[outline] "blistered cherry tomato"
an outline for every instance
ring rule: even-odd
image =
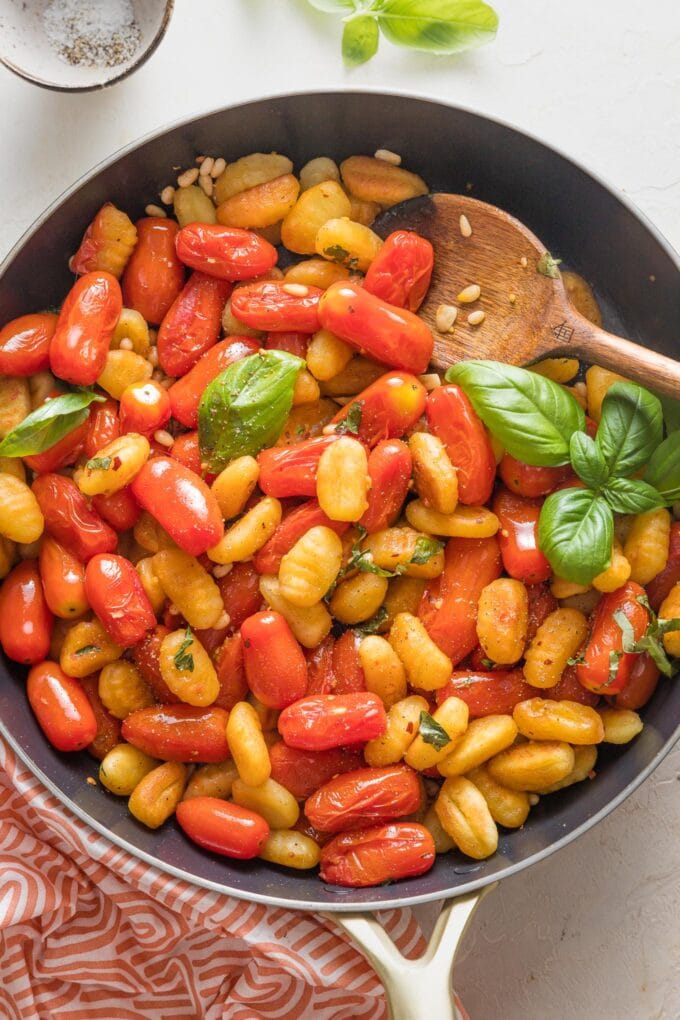
[[[87,564],[85,579],[85,588],[88,601],[113,642],[123,647],[130,647],[142,639],[145,633],[156,625],[156,618],[139,576],[132,563],[123,556],[111,554],[104,554],[93,557]]]
[[[309,342],[311,337],[309,333],[290,331],[285,332],[270,332],[267,336],[263,345],[266,350],[282,350],[295,356],[306,359]]]
[[[382,376],[345,405],[333,418],[333,423],[342,423],[347,417],[357,413],[357,404],[360,409],[360,418],[356,436],[363,442],[372,447],[382,440],[401,437],[421,416],[425,407],[427,393],[424,387],[416,377],[404,372],[391,372]]]
[[[0,643],[6,655],[15,661],[28,664],[37,662],[45,658],[49,652],[53,620],[53,616],[46,601],[36,560],[24,560],[14,567],[0,587]]]
[[[169,689],[160,671],[160,648],[164,639],[170,632],[169,628],[161,624],[157,624],[152,630],[148,631],[142,639],[132,648],[132,657],[139,671],[159,702],[163,704],[171,704],[180,702],[179,698]]]
[[[192,223],[181,229],[176,237],[176,249],[179,259],[187,266],[223,280],[235,281],[252,279],[265,273],[275,265],[277,260],[277,251],[270,243],[252,231],[216,224]]]
[[[87,458],[92,458],[109,443],[118,437],[121,433],[121,428],[117,403],[110,398],[105,401],[94,403],[91,407],[87,425],[84,447],[84,453]]]
[[[111,749],[121,742],[121,722],[108,711],[101,700],[98,689],[99,673],[80,678],[80,682],[95,717],[97,728],[94,738],[87,746],[87,751],[95,758],[101,761]]]
[[[248,689],[243,658],[243,645],[240,633],[236,633],[225,638],[216,656],[215,667],[220,687],[219,693],[215,700],[214,704],[229,711],[240,701],[246,700]]]
[[[201,458],[198,435],[198,431],[190,431],[179,436],[175,439],[172,446],[169,451],[171,458],[175,459],[195,474],[202,478],[206,477],[201,467],[202,462]]]
[[[393,524],[398,517],[408,491],[412,470],[412,458],[408,445],[397,439],[389,439],[378,443],[370,453],[368,459],[368,472],[371,482],[367,497],[368,507],[358,523],[369,533],[379,531]]]
[[[167,390],[154,380],[147,380],[131,384],[122,393],[119,406],[121,433],[135,432],[150,437],[156,430],[164,428],[171,416],[171,401]]]
[[[99,553],[112,552],[116,547],[118,539],[116,532],[90,507],[82,493],[71,479],[57,474],[43,474],[34,480],[32,488],[45,519],[45,530],[84,563]]]
[[[85,589],[85,567],[79,559],[49,535],[43,535],[39,557],[40,574],[46,601],[52,613],[63,619],[74,619],[84,614],[89,607]]]
[[[357,888],[379,885],[385,882],[423,874],[431,868],[435,859],[435,848],[432,836],[424,826],[414,822],[397,822],[367,829],[339,834],[324,846],[321,853],[320,878],[327,884]]]
[[[449,458],[457,470],[460,503],[472,505],[480,505],[489,501],[495,480],[496,464],[491,444],[481,419],[476,414],[467,396],[461,388],[455,385],[446,385],[435,389],[427,396],[426,413],[430,430],[445,445]]]
[[[260,577],[254,563],[249,562],[234,563],[228,574],[218,579],[217,583],[224,603],[225,609],[230,618],[230,626],[234,629],[239,629],[247,618],[258,612],[262,605],[263,601],[259,588]]]
[[[534,498],[547,495],[568,480],[576,477],[573,471],[569,465],[560,467],[540,466],[532,466],[524,463],[505,453],[501,460],[498,469],[501,478],[509,490],[517,495],[528,498]]]
[[[445,565],[443,573],[433,581],[424,593],[419,607],[418,614],[432,639],[456,665],[477,646],[476,624],[478,604],[482,589],[501,575],[501,559],[498,544],[495,537],[481,539],[452,538],[447,543],[445,553]]]
[[[538,524],[542,503],[540,499],[526,499],[499,488],[493,503],[493,509],[500,521],[500,529],[498,535],[504,568],[511,577],[529,584],[536,584],[546,580],[552,575],[551,567],[538,545]]]
[[[209,383],[231,364],[254,353],[260,348],[256,340],[245,337],[237,338],[229,337],[217,343],[207,351],[185,375],[171,386],[168,392],[171,404],[173,417],[188,428],[195,428],[198,420],[198,409],[202,395]]]
[[[184,285],[185,270],[175,251],[175,239],[179,229],[175,221],[169,218],[147,217],[138,221],[136,225],[138,236],[137,243],[122,277],[122,288],[125,306],[137,310],[151,325],[159,325]]]
[[[261,451],[257,458],[260,469],[258,485],[265,494],[279,498],[291,496],[304,496],[311,497],[316,495],[316,476],[321,455],[338,437],[333,435],[310,438],[288,447],[273,447]]]
[[[283,739],[289,746],[306,750],[317,751],[365,742],[381,735],[386,730],[386,716],[383,704],[378,695],[368,693],[326,694],[305,697],[284,709],[279,718],[278,727]]]
[[[287,789],[299,800],[304,800],[335,776],[361,768],[364,763],[363,756],[360,751],[341,748],[335,748],[322,751],[308,751],[290,747],[280,740],[269,749],[272,770],[270,777]]]
[[[306,650],[308,678],[307,695],[326,694],[333,693],[335,675],[334,677],[333,662],[334,650],[336,642],[333,636],[329,635],[315,647]]]
[[[219,336],[223,309],[231,291],[231,283],[200,272],[194,272],[164,317],[158,333],[157,348],[160,366],[168,376],[177,377],[185,375],[196,363],[203,354],[215,344]]]
[[[624,652],[624,633],[614,614],[623,614],[628,620],[632,629],[632,641],[638,641],[646,631],[649,621],[649,613],[638,600],[646,595],[644,589],[634,582],[629,581],[613,592],[605,594],[594,610],[591,620],[591,631],[583,656],[584,661],[576,665],[578,681],[589,690],[599,694],[611,695],[616,694],[624,688],[630,678],[636,657],[636,653]]]
[[[50,343],[58,320],[55,314],[45,312],[24,315],[10,321],[0,331],[0,375],[23,377],[46,370],[49,366],[49,355]]]
[[[198,708],[184,704],[163,704],[156,706],[151,706],[134,711],[122,723],[122,738],[158,760],[167,761],[214,763],[226,760],[230,756],[226,737],[227,711],[218,707]]]
[[[413,231],[398,230],[389,235],[366,273],[363,283],[364,289],[392,305],[407,309],[415,313],[420,306],[429,288],[434,262],[434,252],[430,242]]]
[[[364,828],[399,818],[418,811],[422,805],[423,791],[420,779],[414,771],[405,765],[393,765],[380,768],[366,767],[334,777],[323,785],[305,801],[305,816],[317,829],[327,832],[336,832]]]
[[[50,342],[49,358],[51,371],[59,378],[78,385],[88,386],[94,384],[104,367],[112,336],[122,308],[121,288],[117,280],[111,274],[99,271],[88,273],[78,279],[69,292],[60,311],[54,333]]]
[[[40,453],[24,456],[24,462],[37,474],[56,471],[63,467],[75,463],[84,448],[89,429],[89,418],[80,425],[72,430],[50,447]]]
[[[246,808],[215,797],[202,796],[183,801],[177,806],[176,817],[180,826],[191,840],[207,850],[235,859],[249,859],[257,856],[269,836],[269,826],[261,816]]]
[[[254,556],[253,565],[257,574],[277,574],[283,557],[307,531],[316,526],[328,527],[340,535],[344,534],[349,527],[349,523],[332,521],[321,509],[316,500],[310,500],[295,508],[287,514],[266,543]],[[233,571],[226,577],[233,575]]]
[[[134,527],[141,514],[142,510],[131,491],[130,486],[127,486],[110,495],[104,495],[100,494],[93,497],[92,502],[93,507],[108,524],[118,533],[126,531]]]
[[[527,643],[532,640],[538,629],[548,616],[559,607],[558,601],[545,583],[525,585],[528,597],[528,623],[526,639]]]
[[[223,533],[223,520],[216,498],[206,484],[193,472],[172,458],[157,456],[146,462],[131,484],[133,494],[142,507],[152,514],[178,545],[191,555],[197,556],[218,543]]]
[[[676,521],[671,524],[669,550],[669,555],[664,569],[651,580],[646,586],[647,595],[653,610],[658,613],[661,604],[675,585],[680,579],[680,521]]]
[[[36,718],[47,738],[54,747],[63,752],[81,750],[93,741],[97,732],[97,723],[94,713],[79,681],[65,674],[56,662],[45,661],[32,667],[28,675],[27,686],[27,695]]]
[[[410,311],[392,305],[370,293],[358,284],[348,281],[337,281],[326,290],[319,303],[319,318],[322,326],[376,360],[389,366],[417,375],[426,371],[433,352],[433,339],[431,331],[424,321]]]
[[[525,682],[522,668],[508,671],[494,671],[484,672],[472,670],[455,671],[445,686],[436,692],[437,705],[441,705],[448,697],[456,697],[466,702],[471,719],[496,714],[511,714],[515,705],[536,695],[536,689]]]
[[[319,300],[323,292],[319,287],[307,286],[305,295],[291,294],[286,288],[291,285],[277,281],[264,281],[240,287],[234,292],[231,303],[232,314],[240,321],[257,330],[286,333],[293,332],[311,334],[320,329],[318,313]]]
[[[282,615],[272,610],[253,614],[242,624],[241,633],[243,642],[245,671],[249,687],[258,700],[269,708],[282,709],[301,698],[305,694],[307,683],[307,670],[304,655],[287,622]]]
[[[348,629],[335,641],[332,656],[332,687],[325,693],[340,694],[348,694],[366,691],[365,677],[358,651],[362,639],[355,631]]]
[[[643,653],[636,657],[628,680],[623,688],[615,696],[614,703],[616,708],[635,710],[642,708],[652,697],[659,681],[660,673],[658,668],[648,653]]]
[[[588,690],[579,683],[575,665],[568,665],[563,672],[557,684],[553,687],[542,692],[542,696],[549,699],[558,701],[565,700],[572,701],[592,707],[596,706],[600,700],[600,696]]]

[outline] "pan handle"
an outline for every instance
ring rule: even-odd
[[[327,913],[323,916],[341,927],[361,949],[378,974],[384,986],[387,999],[389,1020],[459,1020],[451,986],[451,976],[456,950],[478,905],[486,894],[494,888],[495,883],[479,891],[445,903],[437,920],[427,949],[420,958],[411,961],[401,954],[376,918],[371,913]]]

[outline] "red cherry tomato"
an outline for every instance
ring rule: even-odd
[[[326,694],[333,693],[334,683],[333,658],[336,640],[329,634],[319,645],[306,651],[308,676],[307,695]]]
[[[210,382],[233,363],[256,352],[259,348],[257,341],[246,337],[229,337],[217,343],[201,356],[193,367],[167,390],[170,399],[173,417],[186,427],[192,429],[196,428],[200,401],[204,391]]]
[[[332,687],[325,693],[340,694],[348,694],[367,691],[365,677],[358,651],[361,640],[360,636],[353,630],[346,630],[334,643],[332,658]]]
[[[95,673],[80,679],[80,682],[94,715],[97,728],[95,736],[85,749],[95,758],[101,761],[111,749],[121,742],[121,722],[108,711],[99,697],[98,686],[99,674]]]
[[[227,712],[220,707],[197,708],[184,704],[163,704],[136,710],[126,717],[122,726],[122,738],[158,760],[169,761],[213,763],[225,761],[230,755],[226,737]]]
[[[31,664],[43,659],[49,654],[53,617],[46,601],[36,560],[24,560],[14,567],[0,587],[0,643],[6,655],[17,662]]]
[[[249,562],[235,563],[229,573],[217,581],[226,611],[230,618],[230,628],[238,630],[247,618],[258,612],[262,605],[263,601],[259,588],[260,577],[253,563]]]
[[[163,429],[171,417],[171,401],[167,390],[152,379],[131,384],[122,392],[119,407],[121,433],[135,432],[150,437],[157,429]]]
[[[413,231],[398,230],[389,235],[368,269],[363,282],[364,289],[392,305],[407,309],[415,313],[420,306],[429,288],[434,262],[434,252],[430,242]]]
[[[116,532],[103,521],[99,514],[88,506],[86,499],[71,479],[60,475],[48,473],[41,475],[33,481],[32,489],[45,519],[45,530],[80,560],[86,562],[98,553],[112,552],[119,541]]]
[[[218,543],[223,533],[223,519],[216,498],[206,484],[193,472],[177,461],[167,457],[155,456],[144,465],[131,484],[133,494],[142,507],[152,514],[178,545],[191,555],[197,556]]]
[[[140,516],[142,511],[129,486],[127,486],[110,495],[97,495],[93,497],[92,504],[97,513],[118,533],[126,531],[134,527]]]
[[[303,698],[284,709],[279,718],[278,727],[283,739],[289,746],[312,751],[324,750],[370,741],[386,731],[386,716],[383,704],[379,697],[372,693],[349,693],[339,695],[323,694]]]
[[[358,888],[379,885],[385,882],[423,874],[431,868],[435,859],[434,839],[424,826],[413,822],[397,822],[354,832],[341,833],[324,846],[321,854],[320,877],[327,884]]]
[[[121,433],[121,427],[118,412],[118,406],[115,401],[108,398],[105,402],[92,404],[87,424],[83,452],[88,459],[92,458],[109,443],[118,437]]]
[[[417,375],[425,372],[432,356],[433,346],[432,333],[423,320],[411,312],[394,306],[375,296],[358,284],[346,280],[334,283],[324,293],[319,303],[319,318],[322,326],[381,363]]]
[[[129,647],[140,641],[148,630],[155,626],[156,618],[139,576],[131,562],[121,555],[104,554],[93,557],[87,564],[85,579],[86,594],[91,607],[100,620],[112,641],[123,647]]]
[[[321,509],[316,500],[310,500],[293,509],[280,523],[269,540],[265,544],[254,556],[253,565],[257,574],[277,574],[283,557],[307,531],[316,526],[322,525],[333,530],[340,536],[349,529],[349,523],[331,521]],[[231,577],[232,571],[227,577]]]
[[[10,321],[0,331],[0,374],[15,377],[26,377],[45,370],[49,367],[49,356],[50,342],[57,324],[57,315],[50,313],[26,314]]]
[[[79,681],[65,674],[56,662],[45,661],[32,667],[28,675],[27,686],[27,695],[36,718],[47,738],[54,747],[63,752],[81,750],[93,741],[97,733],[97,723],[94,713]]]
[[[50,447],[42,452],[24,457],[25,464],[37,474],[56,471],[63,467],[75,463],[83,450],[89,430],[89,418],[80,425],[72,430]]]
[[[420,811],[423,800],[423,788],[418,775],[406,765],[392,765],[380,768],[365,767],[332,778],[307,799],[304,808],[307,819],[320,831],[335,832],[365,828]]]
[[[643,707],[653,695],[659,680],[660,673],[658,668],[647,652],[636,657],[628,680],[623,688],[616,695],[614,699],[615,708],[637,710]]]
[[[543,500],[536,499],[530,500],[513,494],[500,488],[494,500],[493,508],[500,521],[500,529],[498,535],[504,568],[509,575],[528,584],[536,584],[546,580],[553,575],[550,565],[538,546],[538,524]]]
[[[496,475],[496,463],[491,444],[481,419],[476,414],[467,396],[461,388],[455,385],[448,385],[437,388],[427,395],[426,413],[430,431],[442,441],[452,462],[457,469],[460,502],[469,505],[482,505],[490,499]]]
[[[197,431],[191,431],[177,437],[169,451],[171,458],[175,459],[195,474],[200,478],[207,478],[204,474],[200,464],[202,464]]]
[[[558,701],[565,700],[572,701],[592,707],[596,706],[600,700],[600,696],[588,690],[581,685],[578,680],[575,666],[571,665],[566,667],[557,685],[542,692],[542,696],[548,699]]]
[[[528,597],[528,613],[527,644],[533,639],[538,629],[548,616],[560,607],[558,601],[545,583],[525,585]]]
[[[220,279],[230,281],[248,280],[266,273],[277,263],[277,251],[271,244],[252,231],[216,224],[192,223],[181,229],[176,237],[176,249],[178,257],[185,265]]]
[[[424,387],[416,377],[404,372],[391,372],[382,376],[359,394],[333,417],[333,423],[340,423],[346,420],[348,416],[356,413],[357,404],[360,408],[360,419],[357,438],[372,447],[382,440],[402,437],[421,416],[425,407],[427,393]]]
[[[40,575],[46,602],[51,612],[62,619],[74,619],[84,614],[89,607],[85,589],[85,568],[81,561],[49,535],[45,534],[42,539],[39,556]]]
[[[272,770],[270,777],[286,788],[297,800],[304,800],[335,776],[361,768],[364,762],[363,756],[360,751],[341,748],[335,748],[322,751],[307,751],[287,746],[282,740],[270,747],[269,752]]]
[[[240,287],[234,292],[231,303],[232,314],[239,320],[252,328],[265,331],[287,333],[291,332],[311,334],[320,329],[318,314],[319,301],[323,292],[319,287],[308,286],[304,295],[290,294],[286,288],[291,285],[277,281],[264,281]]]
[[[456,696],[467,703],[471,719],[496,714],[511,714],[515,705],[520,702],[536,696],[536,689],[525,682],[522,669],[514,669],[509,671],[480,672],[473,670],[455,671],[445,686],[436,692],[437,705],[441,705],[448,697]]]
[[[152,629],[132,649],[132,657],[144,680],[152,690],[157,700],[163,704],[179,703],[180,699],[167,687],[160,670],[160,648],[164,639],[171,631],[163,624],[158,624]]]
[[[313,437],[288,447],[273,447],[261,451],[257,458],[260,469],[258,485],[265,494],[279,498],[291,496],[304,496],[311,497],[316,495],[316,477],[320,458],[325,449],[338,439],[337,435]]]
[[[647,595],[653,610],[657,613],[663,601],[680,579],[680,521],[676,521],[671,524],[669,554],[665,568],[651,580],[646,586]]]
[[[232,858],[244,860],[257,857],[269,835],[269,826],[261,816],[248,809],[215,797],[201,796],[180,802],[176,811],[176,817],[180,826],[190,839],[205,849]]]
[[[597,605],[591,619],[591,632],[583,655],[584,661],[576,666],[578,680],[587,689],[599,694],[615,695],[625,687],[631,676],[636,654],[623,652],[624,635],[621,627],[615,618],[615,614],[622,614],[630,621],[633,642],[639,640],[646,631],[649,621],[649,613],[638,600],[646,595],[644,589],[634,582],[629,581],[613,592],[606,594]]]
[[[175,251],[175,241],[179,228],[175,221],[169,218],[147,217],[138,221],[136,225],[138,236],[137,243],[122,277],[122,288],[125,306],[137,310],[151,325],[159,325],[183,287],[185,275],[185,270]]]
[[[157,348],[160,366],[168,376],[177,377],[185,375],[207,351],[217,342],[220,332],[222,312],[231,291],[231,283],[200,272],[194,272],[164,317],[158,333]]]
[[[368,507],[358,523],[369,533],[379,531],[395,523],[408,492],[412,471],[412,458],[408,445],[397,439],[389,439],[378,443],[370,453],[368,459],[368,474],[372,483],[368,493]]]
[[[560,467],[538,466],[532,466],[524,463],[505,453],[501,460],[498,469],[501,478],[509,490],[517,495],[528,498],[534,498],[544,496],[550,493],[568,480],[577,478],[569,465]]]
[[[248,687],[245,673],[243,657],[243,645],[241,635],[237,633],[225,638],[216,656],[215,666],[220,686],[220,692],[215,700],[214,704],[229,711],[233,708],[235,704],[246,699],[248,692]]]
[[[263,345],[265,349],[269,350],[273,349],[285,351],[295,356],[305,359],[311,337],[309,333],[290,331],[288,332],[270,332],[267,336]]]
[[[241,632],[243,643],[245,672],[249,687],[258,700],[269,708],[282,709],[301,698],[306,691],[307,681],[306,659],[285,618],[272,610],[251,615],[242,625]]]
[[[102,271],[88,273],[78,279],[69,292],[60,311],[54,334],[50,342],[49,358],[51,371],[59,378],[74,384],[86,386],[94,384],[104,367],[112,336],[122,308],[122,297],[119,282],[110,274]]]
[[[447,543],[445,553],[445,566],[442,575],[434,580],[424,593],[419,607],[418,614],[432,639],[451,659],[455,666],[477,646],[476,620],[479,598],[484,587],[501,575],[501,559],[498,544],[495,537],[481,539],[452,538]]]
[[[69,261],[69,268],[74,274],[81,275],[91,270],[104,269],[111,272],[116,278],[120,277],[136,242],[137,232],[129,217],[109,202],[105,202],[86,229],[77,251]]]

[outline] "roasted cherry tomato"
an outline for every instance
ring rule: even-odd
[[[378,695],[368,693],[324,694],[302,698],[284,709],[279,718],[278,727],[282,737],[289,746],[312,751],[317,751],[365,742],[381,735],[386,730],[386,716],[383,704]]]
[[[229,573],[217,580],[226,611],[230,618],[230,626],[237,631],[247,618],[258,612],[262,605],[263,601],[259,588],[260,577],[253,562],[234,563]]]
[[[131,484],[133,494],[142,507],[152,514],[178,545],[191,555],[197,556],[218,543],[223,533],[223,520],[216,498],[206,484],[193,472],[171,457],[155,456],[144,465]]]
[[[539,584],[529,584],[525,586],[527,591],[528,599],[528,625],[526,638],[527,644],[533,639],[538,629],[548,616],[559,607],[558,601],[544,582]]]
[[[232,287],[228,282],[200,272],[194,272],[163,318],[158,334],[157,347],[160,366],[168,376],[177,377],[185,375],[207,351],[216,343],[220,333],[222,313]]]
[[[156,618],[139,576],[131,562],[121,555],[103,554],[93,557],[87,564],[85,579],[86,594],[90,605],[102,623],[112,641],[122,647],[130,647],[142,639],[146,632],[156,625]]]
[[[239,320],[252,328],[263,331],[288,333],[292,331],[302,333],[311,334],[320,329],[318,314],[319,301],[323,292],[320,288],[311,286],[305,288],[306,294],[289,293],[288,288],[292,285],[277,281],[264,281],[246,285],[235,290],[231,303],[232,314]]]
[[[305,694],[307,683],[307,670],[304,655],[287,622],[282,615],[272,610],[253,614],[242,624],[241,633],[243,643],[245,672],[249,687],[258,700],[269,708],[282,709],[301,698]]]
[[[198,708],[184,704],[164,704],[140,709],[127,716],[122,725],[122,738],[158,760],[167,761],[214,763],[226,760],[230,756],[226,737],[227,711],[218,707]]]
[[[88,459],[93,457],[109,443],[118,437],[121,433],[121,428],[117,403],[110,398],[103,402],[98,402],[91,405],[90,414],[86,424],[86,432],[83,452]]]
[[[45,530],[84,563],[97,554],[111,552],[115,549],[118,539],[116,532],[102,520],[98,513],[89,507],[85,498],[71,479],[57,474],[43,474],[34,480],[32,488],[45,519]]]
[[[248,687],[245,674],[242,637],[237,633],[225,638],[216,656],[215,666],[220,686],[220,692],[215,700],[214,704],[229,711],[239,702],[246,699],[248,692]]]
[[[501,575],[501,559],[498,544],[495,537],[480,539],[452,538],[447,543],[445,553],[445,565],[443,573],[433,581],[423,594],[418,613],[430,636],[452,661],[455,666],[477,646],[476,620],[478,604],[482,589]]]
[[[127,486],[110,495],[97,495],[92,498],[92,506],[109,525],[118,533],[126,531],[133,528],[140,516],[142,511],[129,486]]]
[[[392,305],[407,309],[415,313],[423,301],[429,287],[434,263],[434,252],[430,242],[412,231],[398,230],[389,235],[366,273],[363,283],[364,289]]]
[[[615,695],[625,687],[631,676],[637,654],[623,651],[624,633],[616,617],[621,614],[628,619],[632,632],[632,640],[637,641],[645,634],[649,621],[648,611],[638,600],[646,595],[644,589],[634,582],[629,581],[613,592],[604,595],[596,607],[591,619],[591,632],[583,656],[584,661],[576,666],[578,681],[589,690],[599,694]]]
[[[406,765],[392,765],[380,768],[363,768],[334,777],[323,785],[306,800],[304,811],[307,818],[317,829],[327,832],[335,832],[365,828],[415,813],[421,808],[423,800],[423,790],[420,777]]]
[[[246,337],[237,338],[229,337],[217,343],[202,355],[193,367],[180,379],[171,386],[168,392],[172,410],[172,416],[185,426],[192,429],[197,425],[199,404],[204,391],[210,382],[231,364],[260,350],[256,340]]]
[[[368,494],[368,507],[358,523],[369,533],[379,531],[393,524],[398,517],[408,491],[412,472],[412,457],[407,444],[397,439],[388,439],[378,443],[370,453],[368,459],[368,472],[371,482]]]
[[[285,332],[270,332],[266,338],[263,347],[268,350],[274,349],[278,350],[282,350],[295,356],[305,359],[311,337],[309,333],[290,331]]]
[[[669,554],[666,565],[663,570],[652,579],[646,586],[647,595],[652,609],[657,613],[663,601],[680,579],[680,521],[676,521],[671,524]]]
[[[341,748],[335,748],[322,751],[308,751],[290,747],[280,740],[269,749],[272,770],[270,777],[283,786],[299,800],[303,800],[312,795],[317,789],[335,776],[361,768],[364,763],[363,756],[360,751]]]
[[[131,384],[122,393],[119,405],[121,433],[135,432],[150,437],[157,429],[163,429],[171,417],[171,401],[167,390],[154,380],[147,380]]]
[[[46,601],[36,560],[24,560],[14,567],[0,587],[0,643],[6,655],[15,661],[28,664],[38,662],[46,657],[49,652],[53,621],[53,616]]]
[[[84,614],[89,607],[85,589],[85,568],[81,561],[47,533],[42,539],[39,556],[40,575],[46,602],[52,613],[63,619],[74,619]]]
[[[132,657],[144,680],[152,690],[155,697],[161,704],[170,704],[177,703],[181,700],[169,689],[160,671],[160,648],[164,639],[171,631],[163,624],[157,624],[152,630],[148,631],[142,639],[132,649]]]
[[[334,643],[332,658],[332,685],[330,690],[322,693],[343,694],[348,694],[367,691],[365,677],[358,651],[362,639],[355,631],[348,629]]]
[[[184,283],[185,271],[175,251],[175,239],[179,229],[175,221],[169,218],[145,217],[136,223],[138,238],[135,248],[122,277],[122,288],[125,305],[136,310],[151,324],[158,326],[180,292]]]
[[[337,435],[315,437],[288,447],[273,447],[261,451],[257,458],[260,469],[258,485],[265,494],[279,498],[290,496],[304,496],[311,497],[316,495],[316,478],[320,456],[337,439]]]
[[[642,708],[652,696],[659,681],[660,673],[658,668],[648,653],[643,653],[636,657],[628,680],[623,688],[615,696],[614,703],[616,708],[635,710]]]
[[[95,758],[101,761],[111,749],[121,742],[121,722],[108,711],[101,700],[98,689],[99,673],[80,678],[80,683],[90,704],[95,717],[97,728],[95,736],[85,749]]]
[[[536,696],[536,689],[525,682],[522,669],[514,669],[509,671],[479,672],[472,670],[455,671],[447,684],[436,692],[437,705],[441,705],[447,698],[456,696],[467,703],[471,719],[496,714],[511,714],[515,705],[520,702]]]
[[[354,832],[341,833],[324,846],[321,854],[320,877],[324,883],[356,888],[379,885],[385,882],[423,874],[431,868],[435,859],[435,848],[432,836],[424,826],[414,822],[396,822]]]
[[[560,467],[538,466],[532,466],[524,463],[505,453],[501,460],[498,469],[501,478],[509,490],[517,495],[528,498],[533,498],[545,496],[570,479],[574,480],[576,476],[569,465]]]
[[[457,470],[459,497],[460,502],[469,505],[480,505],[489,501],[495,480],[496,464],[490,441],[482,422],[475,412],[467,396],[461,388],[455,385],[446,385],[435,389],[427,396],[426,413],[430,430],[445,445],[449,458]]]
[[[121,288],[115,277],[105,272],[90,272],[79,278],[69,292],[60,311],[55,330],[50,342],[49,358],[51,371],[59,378],[74,384],[86,386],[94,384],[104,367],[112,336],[122,308]]]
[[[136,243],[137,231],[127,214],[118,209],[110,202],[106,202],[99,210],[86,229],[78,249],[69,261],[69,270],[78,275],[100,269],[106,270],[119,279]]]
[[[349,527],[349,523],[332,521],[321,509],[316,500],[310,500],[293,509],[280,523],[272,536],[254,556],[253,565],[257,574],[277,574],[283,557],[304,534],[313,527],[322,525],[333,530],[339,535],[344,534]],[[233,575],[233,570],[227,577]]]
[[[307,667],[308,675],[307,694],[309,695],[333,693],[334,682],[333,659],[335,644],[335,638],[329,635],[315,647],[306,650]]]
[[[498,535],[504,569],[511,577],[531,585],[547,580],[553,574],[550,565],[538,545],[538,523],[541,510],[542,500],[536,499],[530,500],[513,494],[500,488],[493,502],[493,509],[500,521],[500,529]]]
[[[424,321],[411,312],[394,306],[375,296],[358,284],[348,281],[337,281],[326,290],[319,303],[319,318],[322,326],[376,360],[389,366],[418,375],[426,371],[433,352],[433,339],[431,331]]]
[[[94,740],[97,733],[97,722],[89,701],[79,681],[65,674],[56,662],[44,661],[33,666],[28,675],[27,686],[27,695],[36,718],[47,738],[56,749],[66,752],[82,750]]]
[[[333,423],[342,423],[358,414],[359,420],[356,432],[357,438],[372,447],[382,440],[401,437],[408,431],[421,416],[425,407],[427,393],[424,387],[416,377],[404,372],[391,372],[382,376],[359,394],[339,411],[333,419]]]
[[[568,665],[556,685],[541,692],[540,696],[553,700],[559,701],[563,700],[572,701],[592,707],[596,706],[600,700],[600,696],[588,690],[579,683],[574,665]]]
[[[58,316],[46,312],[24,315],[10,321],[0,331],[0,374],[15,377],[26,377],[45,370],[49,367],[50,342],[55,330]]]
[[[277,251],[270,243],[252,231],[216,224],[192,223],[181,229],[176,237],[176,251],[181,262],[194,269],[226,281],[250,280],[265,273],[276,265]]]
[[[189,431],[177,437],[169,451],[171,457],[179,462],[199,477],[207,479],[208,475],[204,475],[201,465],[202,464],[199,444],[198,431]]]
[[[40,453],[24,456],[24,463],[37,474],[56,471],[61,468],[76,462],[84,448],[89,429],[89,418],[80,425],[72,430],[50,447]]]
[[[177,806],[176,817],[180,826],[191,840],[205,849],[231,858],[250,859],[258,855],[269,835],[269,826],[261,816],[246,808],[215,797],[199,796],[182,802]]]

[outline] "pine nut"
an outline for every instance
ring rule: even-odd
[[[119,348],[123,350],[134,350],[134,345],[131,339],[125,336],[119,343]]]
[[[156,368],[159,364],[157,348],[152,346],[149,350],[147,357],[148,362],[152,365],[153,368]],[[121,344],[122,347],[122,341]]]
[[[169,184],[161,191],[160,196],[162,202],[166,205],[172,205],[174,197],[175,192],[175,188]]]
[[[211,198],[213,193],[213,181],[211,177],[207,175],[201,175],[199,178],[199,184],[202,190],[207,197]]]
[[[215,159],[211,172],[211,177],[216,180],[223,172],[226,167],[226,160],[220,156],[219,158]]]
[[[200,166],[199,176],[210,175],[214,164],[214,159],[211,157],[205,157]]]
[[[476,284],[470,284],[463,289],[457,296],[457,300],[461,303],[466,304],[471,303],[479,299],[481,292],[481,287]]]
[[[233,564],[229,563],[229,564],[220,565],[216,565],[213,569],[212,573],[215,578],[220,579],[226,576],[233,568]]]
[[[296,297],[305,297],[308,295],[309,291],[308,287],[303,284],[293,283],[287,283],[282,286],[282,290],[289,295]]]
[[[482,310],[478,310],[469,314],[467,318],[468,325],[475,326],[479,325],[485,320],[485,312]]]
[[[156,217],[160,217],[165,218],[167,215],[166,211],[161,207],[155,204],[148,204],[145,208],[146,215]]]
[[[439,332],[448,332],[453,326],[457,317],[458,310],[455,306],[444,304],[440,304],[437,309],[435,319],[435,323],[436,327]]]
[[[174,442],[174,438],[167,430],[159,429],[154,432],[154,440],[161,445],[168,447],[172,446]]]
[[[387,149],[377,149],[374,154],[374,158],[391,164],[397,166],[401,165],[402,158],[399,154]]]
[[[472,227],[467,217],[462,213],[459,220],[459,224],[461,235],[466,238],[470,237],[472,234]]]
[[[195,183],[199,175],[199,171],[198,166],[187,170],[178,176],[177,183],[180,188],[188,187]]]

